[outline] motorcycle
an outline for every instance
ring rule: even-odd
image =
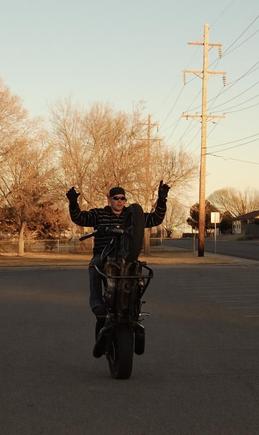
[[[96,327],[96,342],[93,352],[94,357],[98,358],[105,354],[108,361],[111,376],[116,379],[129,379],[132,373],[134,353],[141,356],[145,350],[145,329],[142,321],[150,314],[142,312],[142,306],[145,302],[142,298],[153,276],[153,271],[146,263],[138,260],[142,246],[144,234],[144,216],[142,208],[136,203],[127,208],[128,212],[123,227],[107,225],[96,227],[94,231],[81,237],[81,241],[101,233],[105,233],[112,236],[110,241],[101,254],[101,261],[102,267],[94,266],[102,278],[104,286],[103,296],[107,314],[103,318],[102,326]]]

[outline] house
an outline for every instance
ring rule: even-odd
[[[256,210],[243,215],[241,215],[233,219],[232,224],[232,233],[235,234],[241,234],[250,236],[255,237],[259,237],[259,210]]]

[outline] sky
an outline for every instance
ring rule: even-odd
[[[116,110],[131,111],[140,101],[144,106],[146,115],[151,114],[153,122],[159,123],[158,135],[163,138],[171,149],[181,146],[188,154],[199,161],[200,145],[200,122],[196,119],[185,120],[181,113],[201,114],[201,79],[192,74],[187,74],[185,86],[183,80],[183,69],[202,69],[202,46],[187,45],[191,41],[202,41],[205,22],[209,25],[210,43],[221,43],[223,56],[219,60],[217,49],[211,48],[209,55],[210,70],[226,71],[226,87],[220,75],[211,75],[208,84],[208,114],[226,116],[208,122],[206,195],[226,186],[243,190],[247,188],[259,188],[259,57],[258,53],[259,37],[259,0],[220,0],[213,2],[202,0],[191,1],[155,0],[100,0],[95,2],[88,0],[58,0],[54,2],[49,0],[11,0],[7,1],[0,0],[1,9],[0,24],[0,77],[13,93],[21,98],[24,106],[32,116],[48,119],[51,107],[60,100],[68,98],[86,108],[95,102],[108,103]],[[185,202],[198,200],[198,179],[191,194]]]

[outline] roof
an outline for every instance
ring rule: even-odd
[[[234,220],[241,220],[256,219],[256,218],[259,219],[259,210],[255,210],[255,211],[250,212],[243,215],[241,215],[233,219]]]

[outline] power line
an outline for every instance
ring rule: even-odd
[[[182,85],[177,95],[176,96],[174,101],[169,111],[165,116],[163,120],[161,122],[161,126],[164,125],[171,114],[174,110],[176,105],[180,98],[182,94],[185,89],[185,85]],[[190,59],[187,65],[188,65],[192,62],[194,57],[196,57],[196,56],[198,49],[197,49],[195,53],[194,52]],[[169,98],[167,96],[164,101],[165,101]]]
[[[209,130],[208,136],[212,136],[211,135],[218,126],[219,124],[219,120],[218,122],[214,122],[214,124],[210,131]]]
[[[259,138],[257,138],[251,141],[247,141],[247,142],[235,145],[233,145],[233,146],[218,150],[216,151],[223,152],[224,152],[228,150],[244,146],[251,143],[257,142]]]
[[[215,102],[223,93],[227,92],[237,83],[245,77],[254,72],[259,68],[255,68],[259,63],[259,61],[256,62],[256,63],[252,65],[249,69],[242,74],[233,82],[222,89],[220,91],[217,95],[213,97],[208,100],[208,103]],[[201,106],[196,106],[190,109],[190,110],[194,111],[198,109]],[[220,105],[216,106],[217,107]],[[212,108],[213,110],[213,105]]]
[[[258,81],[254,83],[254,84],[250,86],[245,90],[233,97],[227,100],[226,101],[215,106],[214,105],[214,109],[221,107],[229,102],[233,101],[234,100],[239,97],[253,88],[258,84],[259,84],[259,79]]]
[[[169,136],[169,138],[173,138],[172,137],[174,134],[179,124],[182,119],[182,116],[178,116],[180,117],[174,122],[176,123],[173,123],[171,127],[175,124],[176,124]],[[199,96],[201,94],[201,90],[199,90],[199,91],[195,96],[191,102],[186,110],[187,111],[188,111],[190,107]]]
[[[259,162],[256,162],[244,160],[232,158],[227,158],[223,156],[218,155],[210,153],[208,155],[215,157],[222,158],[224,160],[231,160],[244,163],[256,165],[259,165]]]
[[[181,96],[185,87],[185,85],[181,87],[181,88],[177,95],[171,108],[167,114],[161,122],[160,127],[165,124],[167,120],[173,111],[174,111],[175,107]],[[236,0],[230,0],[220,12],[214,21],[211,27],[215,26],[215,25],[232,5]],[[191,57],[186,68],[188,68],[188,65],[192,63],[194,58],[196,57],[198,51],[198,47],[197,46],[196,50]],[[194,75],[186,84],[190,84],[193,80],[197,79],[196,75],[195,77]],[[169,98],[167,97],[166,97],[164,101],[165,101]],[[191,104],[196,100],[196,96],[194,100]],[[190,110],[191,109],[187,108],[186,111]],[[200,95],[201,91],[200,90],[198,95]]]
[[[226,88],[225,87],[224,92],[228,91],[231,88],[238,82],[244,78],[245,77],[258,70],[258,66],[257,68],[255,68],[259,63],[259,61],[258,61],[250,67],[247,71],[240,76]]]
[[[242,45],[254,36],[259,30],[257,30],[251,35],[244,40],[236,47],[234,46],[259,18],[258,14],[245,28],[231,43],[224,51],[221,57],[223,57],[231,53]],[[215,96],[208,100],[208,102],[214,103],[222,94],[230,89],[243,78],[252,73],[256,71],[255,67],[258,65],[259,61],[258,61],[243,74],[239,77],[231,84],[227,87],[225,87]],[[184,90],[184,85],[180,90],[175,99],[173,105],[168,113],[162,122],[162,124],[165,124],[171,114],[174,110],[182,95]],[[172,126],[167,128],[168,129],[174,127],[172,131],[169,136],[171,138],[174,134],[180,123],[182,117],[178,117],[173,123]],[[232,5],[233,1],[230,1],[223,9],[219,14],[215,21],[213,25],[214,25],[231,5]],[[201,89],[190,104],[186,111],[199,109],[201,106],[197,106],[191,109],[190,107],[197,98],[201,93]],[[257,82],[246,90],[240,93],[239,96],[255,86],[259,82]],[[194,76],[185,84],[188,84],[192,81],[198,77]],[[185,130],[185,134],[181,136],[181,140],[187,134],[188,130]],[[218,62],[220,60],[216,60],[210,64],[210,66]],[[236,99],[238,96],[236,96],[229,100]],[[217,108],[221,106],[221,104],[217,104]],[[227,103],[226,100],[222,105]]]
[[[225,13],[227,9],[229,9],[232,4],[237,0],[230,0],[226,5],[221,11],[218,15],[213,23],[212,22],[211,28],[215,26],[215,25],[221,18]]]
[[[220,59],[221,59],[224,57],[225,57],[233,52],[254,36],[259,30],[257,30],[252,34],[240,43],[238,46],[234,47],[233,47],[235,44],[246,32],[254,23],[259,17],[259,15],[253,19],[248,25],[234,41],[228,46],[225,49],[219,58],[216,59],[209,65],[210,67],[218,64]],[[232,46],[233,48],[234,49],[230,50]]]
[[[222,89],[216,96],[211,98],[209,101],[210,103],[213,99],[214,101],[215,102],[218,97],[224,93],[227,92],[241,80],[250,74],[256,71],[259,68],[255,68],[259,63],[259,61],[258,61],[250,67],[246,72],[242,74],[233,82],[229,85]]]
[[[234,143],[243,141],[244,140],[249,139],[251,138],[259,135],[259,131],[258,133],[244,137],[242,137],[242,138],[231,141],[226,142],[219,144],[214,145],[209,148],[212,148],[219,147],[227,145]]]
[[[182,94],[184,90],[184,86],[182,86],[182,87],[177,95],[173,104],[171,108],[166,116],[161,122],[161,126],[165,123],[171,114],[174,110],[174,109]]]
[[[223,52],[222,57],[225,57],[232,53],[239,48],[254,36],[259,32],[259,30],[258,28],[255,32],[250,35],[237,46],[233,48],[233,49],[226,53],[224,53]]]
[[[257,103],[252,105],[251,105],[244,108],[230,111],[224,112],[225,114],[229,114],[238,112],[248,110],[252,108],[257,107],[259,104],[259,103]]]
[[[186,136],[186,135],[191,133],[195,127],[196,126],[195,124],[197,123],[190,124],[192,123],[187,123],[187,126],[181,136],[179,137],[178,142],[181,142],[184,136]]]
[[[164,125],[167,120],[174,110],[176,105],[180,99],[184,90],[186,89],[186,85],[188,85],[195,77],[188,82],[183,85],[182,86],[179,92],[176,97],[174,102],[171,108],[168,113],[162,121],[161,124],[161,128],[163,124]],[[181,116],[175,120],[166,130],[170,129],[176,122],[176,127],[181,119]],[[195,96],[190,104],[190,105],[193,104],[198,97],[201,91],[199,91],[199,93]],[[172,135],[173,134],[169,135],[172,136]],[[173,131],[174,133],[174,130]]]
[[[244,104],[248,103],[248,102],[253,100],[259,97],[259,94],[256,95],[245,100],[244,101],[237,104],[233,106],[231,106],[225,109],[226,111],[226,113],[230,113],[229,110],[232,110],[230,109],[235,108],[243,105]],[[215,111],[216,114],[218,111],[213,110]],[[220,111],[222,111],[221,109]]]
[[[227,48],[223,51],[223,56],[227,56],[226,55],[230,49],[249,29],[257,20],[258,20],[259,16],[258,14],[248,25],[240,34]]]
[[[251,35],[245,40],[240,43],[240,45],[230,50],[238,41],[252,26],[258,19],[259,15],[257,15],[245,28],[223,52],[221,58],[229,54],[249,40],[253,36],[259,31],[259,29]],[[208,103],[215,102],[217,98],[225,92],[232,88],[232,86],[244,77],[249,74],[251,69],[259,63],[258,62],[254,65],[245,73],[229,86],[224,88],[215,96],[208,100]],[[171,114],[174,110],[184,90],[184,85],[180,90],[176,97],[172,107],[169,112],[164,119],[161,124],[165,124]],[[233,0],[227,4],[219,14],[214,23],[214,25],[225,12],[232,4]],[[180,116],[173,124],[177,124],[170,135],[171,138],[173,136],[180,122],[181,118]],[[186,111],[192,110],[196,110],[200,108],[200,105],[193,108],[189,106]],[[198,77],[194,76],[185,84],[189,84],[192,81]],[[215,65],[213,64],[220,62],[217,58],[215,61],[210,64],[210,66]],[[192,105],[196,98],[200,95],[201,91],[199,91],[193,102],[189,105]]]
[[[200,127],[198,127],[198,129],[194,135],[188,143],[186,144],[185,149],[186,151],[192,143],[200,133]],[[194,149],[196,150],[200,145],[196,145],[198,146]]]
[[[232,86],[251,72],[253,72],[256,70],[252,71],[252,70],[259,62],[258,60],[253,66],[237,79],[230,85],[228,87],[224,87],[217,95],[208,100],[208,103],[213,102],[214,99],[214,103],[215,102],[217,98],[225,92],[232,88]],[[254,23],[254,22],[258,20],[259,16],[258,14],[241,33],[224,51],[222,54],[221,58],[227,55],[229,50],[246,32]],[[210,64],[210,67],[218,63],[220,59],[216,59],[215,61]],[[255,35],[259,30],[256,31],[256,32],[244,41],[242,43],[246,42],[251,37]],[[189,110],[195,110],[199,107],[198,106],[191,109]],[[234,51],[233,49],[231,52]]]

